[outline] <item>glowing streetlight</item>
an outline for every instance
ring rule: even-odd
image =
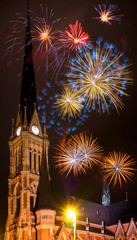
[[[67,216],[73,220],[74,224],[74,240],[76,240],[76,212],[74,210],[70,209],[67,211]]]

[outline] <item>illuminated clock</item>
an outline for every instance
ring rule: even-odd
[[[33,125],[32,128],[32,132],[36,135],[40,134],[39,133],[39,130],[37,126]]]
[[[21,127],[18,127],[16,133],[18,137],[21,133]]]

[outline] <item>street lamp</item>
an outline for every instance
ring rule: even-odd
[[[74,210],[70,209],[67,211],[67,216],[73,220],[74,224],[74,240],[76,240],[76,212]]]

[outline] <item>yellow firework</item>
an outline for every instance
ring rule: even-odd
[[[113,105],[118,112],[118,108],[123,108],[124,104],[122,103],[121,99],[123,95],[128,96],[126,89],[127,85],[131,84],[132,82],[130,75],[129,67],[124,63],[121,64],[122,58],[122,54],[119,53],[115,54],[114,47],[113,45],[107,47],[102,48],[99,46],[92,50],[92,52],[88,51],[84,51],[82,55],[77,55],[76,59],[71,62],[70,69],[69,73],[67,75],[70,80],[71,78],[71,84],[75,85],[76,89],[78,89],[80,94],[85,98],[86,106],[95,109],[99,109],[100,112],[105,112],[106,110],[109,114],[109,108]]]
[[[72,171],[74,175],[77,175],[82,173],[86,173],[86,170],[90,168],[91,169],[94,165],[99,163],[102,155],[103,149],[98,145],[97,140],[92,138],[92,133],[90,136],[85,133],[82,132],[78,134],[80,135],[75,135],[70,138],[65,144],[61,144],[56,147],[57,153],[56,151],[56,155],[54,158],[56,163],[56,167],[59,168],[60,173],[66,173],[66,176]]]
[[[135,162],[133,158],[132,160],[130,155],[119,152],[115,152],[114,150],[114,152],[110,152],[104,159],[104,161],[101,167],[105,169],[106,178],[109,178],[109,182],[110,184],[113,180],[113,186],[115,186],[118,181],[120,185],[121,188],[122,184],[122,181],[127,182],[127,180],[130,180],[131,182],[131,177],[134,175],[132,171],[136,169],[133,167],[135,164]]]
[[[67,115],[68,115],[68,117],[72,116],[76,117],[76,115],[79,115],[80,110],[81,112],[82,107],[83,107],[81,98],[80,97],[76,91],[72,88],[68,87],[66,87],[63,91],[61,95],[59,96],[57,100],[56,105],[60,110],[60,114],[64,116]]]

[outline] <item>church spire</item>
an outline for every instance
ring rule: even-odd
[[[50,183],[49,174],[48,169],[49,169],[45,151],[43,151],[42,158],[40,173],[40,179],[38,189],[37,204],[36,208],[37,210],[48,209],[53,209],[52,202]]]
[[[109,187],[107,179],[104,179],[103,187],[102,198],[102,204],[105,206],[109,206],[110,204],[110,196]]]
[[[103,180],[103,184],[102,199],[102,204],[105,206],[109,206],[110,204],[110,196],[109,185],[105,175],[105,174],[104,172]]]
[[[36,87],[35,83],[34,68],[32,51],[33,47],[32,46],[32,42],[30,25],[29,6],[29,1],[28,3],[27,20],[26,24],[26,28],[25,45],[23,70],[22,79],[21,94],[20,101],[22,116],[22,122],[24,118],[24,107],[28,108],[27,109],[27,122],[29,123],[32,117],[32,116],[34,109],[34,103],[37,103]]]

